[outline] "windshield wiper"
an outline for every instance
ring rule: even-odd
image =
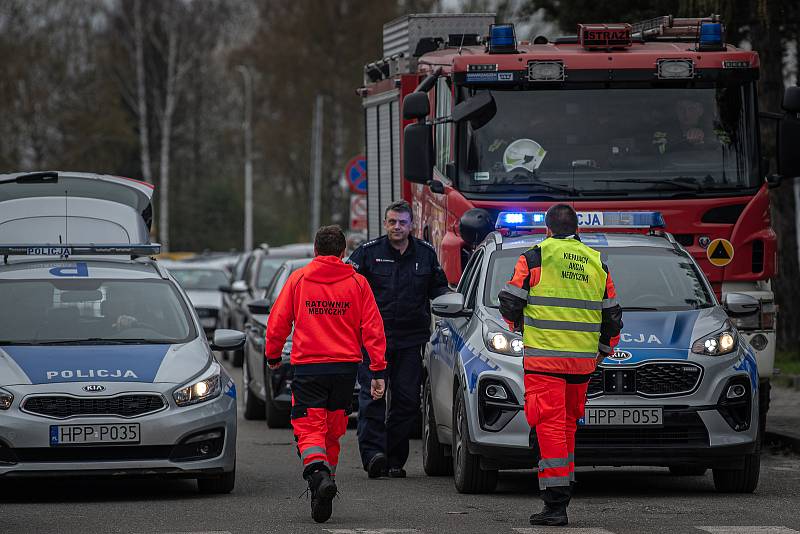
[[[678,188],[698,192],[704,190],[699,184],[682,180],[678,181],[681,177],[677,177],[676,179],[643,179],[639,178],[623,179],[596,179],[597,182],[614,183],[628,183],[651,184],[655,184],[676,186]]]

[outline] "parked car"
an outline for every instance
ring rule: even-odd
[[[201,322],[204,331],[208,335],[218,328],[223,328],[219,319],[219,312],[222,305],[223,292],[219,288],[227,285],[228,279],[228,273],[221,267],[214,263],[209,264],[193,261],[185,261],[183,262],[172,262],[164,264],[172,275],[186,292],[190,299]]]
[[[758,483],[760,459],[758,375],[754,351],[731,322],[728,315],[744,316],[758,309],[757,300],[742,294],[728,294],[724,307],[718,301],[709,282],[690,254],[668,234],[605,233],[581,232],[581,241],[603,253],[612,273],[624,314],[624,326],[617,350],[603,361],[590,379],[585,417],[579,422],[575,459],[578,465],[639,465],[668,467],[675,474],[701,474],[711,467],[716,489],[721,492],[752,492]],[[509,330],[499,311],[498,293],[509,280],[520,254],[543,239],[543,234],[524,235],[492,232],[474,252],[455,292],[435,299],[432,304],[437,324],[424,355],[425,370],[423,404],[423,467],[431,475],[454,473],[455,488],[461,493],[493,492],[499,470],[535,467],[537,441],[523,414],[525,388],[523,382],[523,343],[520,335]],[[508,220],[520,222],[526,217],[517,213]]]
[[[239,330],[243,330],[248,314],[247,303],[255,299],[263,297],[266,290],[279,268],[287,259],[302,258],[313,258],[313,244],[293,244],[279,247],[271,247],[263,245],[244,255],[235,266],[230,280],[230,284],[222,290],[228,295],[223,298],[223,307],[222,316],[228,328]],[[243,351],[239,350],[232,353],[232,362],[234,366],[241,366],[244,355]]]

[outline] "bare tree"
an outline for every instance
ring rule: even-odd
[[[141,167],[142,178],[148,183],[152,183],[152,177],[150,157],[149,138],[148,104],[146,88],[146,73],[144,57],[145,35],[145,28],[143,22],[141,0],[136,0],[134,7],[134,21],[133,34],[137,89],[136,93],[137,107],[136,105],[139,125],[139,136]]]

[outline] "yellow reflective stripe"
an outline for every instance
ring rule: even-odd
[[[543,306],[575,309],[594,310],[602,310],[602,303],[597,301],[581,299],[554,297],[533,295],[528,295],[528,304],[535,306]]]
[[[524,299],[528,298],[529,291],[523,288],[514,285],[510,283],[508,283],[504,286],[503,290],[517,297]]]
[[[536,357],[549,358],[555,357],[560,358],[560,357],[567,358],[596,358],[596,352],[582,352],[568,351],[550,350],[534,348],[525,346],[524,351],[524,356],[536,358]]]
[[[596,353],[598,349],[599,339],[600,335],[599,332],[586,332],[542,329],[526,326],[523,332],[523,342],[526,347],[530,347],[548,350],[573,351],[577,352]]]
[[[600,332],[600,324],[587,322],[562,321],[550,320],[531,318],[526,316],[524,319],[524,325],[540,329],[571,331],[588,332]]]

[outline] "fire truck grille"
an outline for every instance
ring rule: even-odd
[[[159,395],[149,394],[138,394],[136,395],[125,395],[109,398],[85,398],[62,396],[40,396],[27,399],[21,408],[25,411],[34,414],[57,418],[66,418],[74,416],[113,415],[125,417],[135,417],[160,410],[165,406],[163,398]]]
[[[702,376],[702,368],[696,364],[685,362],[659,362],[646,364],[636,367],[614,367],[597,369],[592,375],[589,383],[588,392],[589,397],[605,394],[625,395],[630,394],[637,394],[647,396],[662,396],[686,394],[694,391],[699,384]]]

